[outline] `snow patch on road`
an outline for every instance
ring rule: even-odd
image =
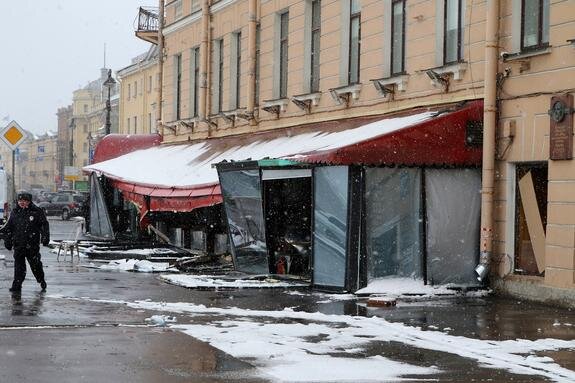
[[[172,284],[189,288],[220,289],[264,288],[282,288],[307,287],[310,285],[296,282],[284,281],[272,278],[266,278],[262,280],[254,279],[230,279],[229,277],[221,276],[195,275],[160,275],[159,279]]]
[[[454,296],[462,293],[456,285],[425,285],[422,279],[387,277],[372,280],[366,287],[356,291],[356,294],[361,295],[373,294],[384,295],[390,297],[399,297],[405,295],[423,297],[446,296]],[[489,290],[482,290],[478,291],[466,291],[465,296],[481,297],[489,294]]]
[[[133,308],[203,316],[202,323],[170,326],[201,340],[205,341],[235,357],[255,359],[250,362],[259,367],[263,373],[273,376],[277,382],[289,377],[289,381],[366,381],[399,380],[403,376],[436,374],[440,371],[434,366],[418,366],[392,361],[383,356],[363,357],[358,350],[366,349],[370,342],[398,342],[412,347],[448,353],[475,360],[482,367],[506,370],[516,374],[539,375],[557,382],[575,382],[575,372],[562,367],[547,357],[537,357],[536,352],[575,348],[575,340],[568,341],[559,339],[517,340],[498,341],[475,339],[451,335],[438,331],[427,331],[400,323],[393,323],[378,317],[369,318],[294,311],[290,309],[271,311],[208,307],[189,303],[173,303],[145,301],[128,302],[99,300],[91,300],[96,302],[121,303]],[[215,316],[210,322],[205,320],[206,314]]]
[[[111,261],[107,264],[96,266],[90,263],[91,267],[93,267],[104,270],[132,271],[149,273],[152,272],[165,272],[170,270],[170,264],[166,262],[165,263],[151,262],[146,260],[124,259],[120,260],[115,260]]]

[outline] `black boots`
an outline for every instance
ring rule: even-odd
[[[9,287],[9,291],[13,293],[20,293],[21,291],[21,286],[13,285],[10,289]],[[41,281],[43,282],[40,282],[40,285],[42,292],[45,292],[47,287],[47,283],[45,281]]]
[[[21,292],[21,288],[22,287],[13,285],[10,289],[9,287],[9,291],[13,293],[19,293]]]

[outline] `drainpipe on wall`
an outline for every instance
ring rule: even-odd
[[[257,11],[257,0],[249,0],[248,25],[248,46],[249,66],[248,70],[247,99],[247,114],[252,117],[250,120],[250,125],[255,125],[255,119],[253,118],[255,110],[256,70],[256,31],[258,18]]]
[[[158,70],[159,74],[158,83],[158,97],[157,101],[158,105],[157,126],[159,126],[159,132],[162,137],[164,136],[164,129],[162,115],[163,84],[163,72],[164,50],[164,38],[163,34],[164,22],[165,4],[165,0],[159,0],[159,13],[158,36]]]
[[[480,244],[480,261],[475,270],[478,281],[482,281],[489,271],[493,248],[493,233],[494,219],[493,214],[495,163],[495,135],[497,123],[497,94],[496,79],[498,68],[499,49],[498,44],[499,14],[499,1],[487,1],[486,21],[485,56],[486,63],[485,65],[484,100],[483,143],[481,221]]]
[[[199,111],[198,116],[201,121],[206,121],[208,110],[207,100],[208,96],[208,73],[209,51],[208,47],[209,39],[209,21],[210,15],[209,0],[203,0],[202,5],[202,25],[201,34],[200,57],[200,80]],[[208,122],[208,137],[210,134],[210,127]]]

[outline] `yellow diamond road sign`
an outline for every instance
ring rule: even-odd
[[[20,126],[16,121],[12,121],[5,127],[0,131],[0,138],[11,150],[15,150],[19,145],[25,141],[26,137],[26,133]]]

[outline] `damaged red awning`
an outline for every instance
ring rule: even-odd
[[[480,134],[483,115],[483,100],[475,100],[461,103],[414,109],[393,114],[365,116],[304,125],[241,135],[207,139],[184,144],[170,145],[156,145],[154,140],[147,149],[135,150],[116,158],[87,166],[83,170],[104,175],[112,181],[113,186],[123,191],[125,196],[145,211],[187,212],[200,207],[211,206],[222,202],[217,171],[213,165],[226,161],[256,161],[262,159],[288,159],[306,163],[318,163],[334,165],[439,166],[477,166],[481,165],[482,151],[480,142],[469,145],[469,126],[477,138]]]
[[[124,198],[136,204],[140,210],[141,216],[145,215],[145,212],[188,212],[198,208],[216,205],[222,202],[222,198],[219,184],[215,185],[199,187],[195,189],[184,189],[143,186],[111,179],[112,186],[122,191]]]
[[[94,151],[92,163],[97,163],[121,156],[136,150],[145,149],[156,145],[160,145],[162,141],[161,135],[157,134],[137,134],[133,135],[115,134],[108,134],[99,141]]]
[[[363,141],[329,150],[307,153],[300,153],[294,159],[301,162],[310,163],[322,163],[334,165],[350,165],[354,164],[375,165],[422,166],[480,166],[482,159],[482,150],[480,145],[468,145],[468,124],[482,126],[483,114],[483,102],[479,100],[468,103],[462,107],[454,107],[452,111],[448,109],[436,117]]]

